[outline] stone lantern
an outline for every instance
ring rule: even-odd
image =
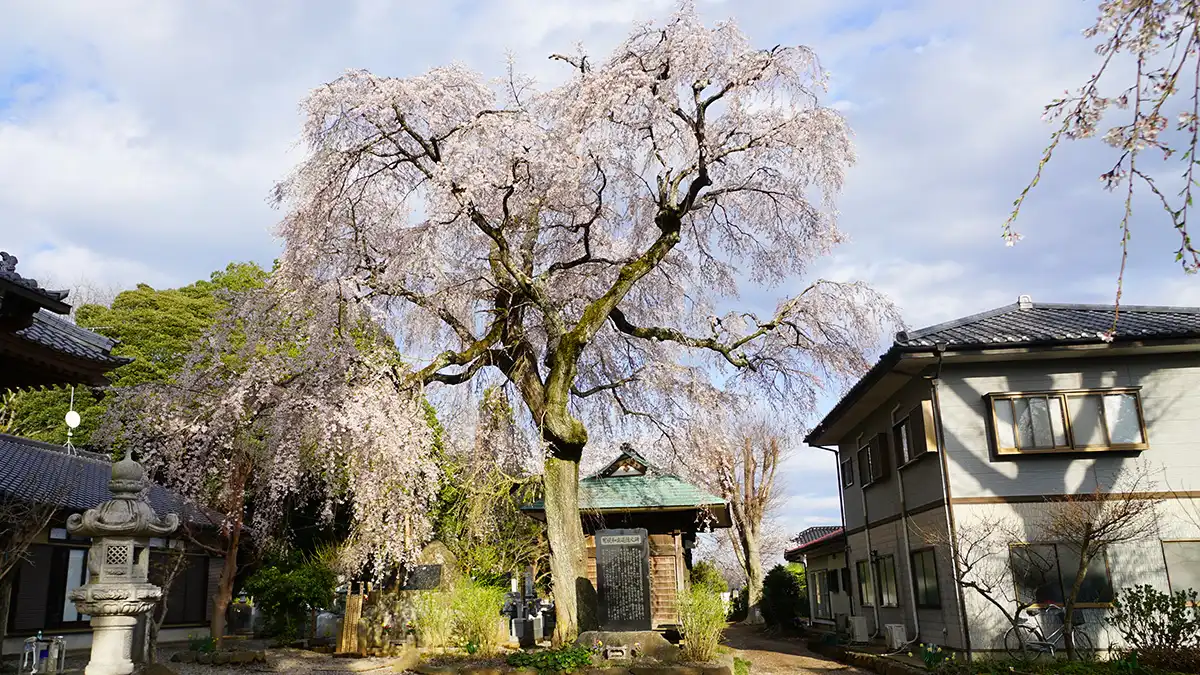
[[[92,543],[88,555],[89,580],[87,584],[73,590],[69,595],[81,614],[88,614],[93,631],[90,661],[84,675],[127,675],[135,670],[131,655],[133,632],[139,616],[151,609],[162,595],[162,589],[148,582],[149,562],[149,538],[169,535],[179,526],[178,516],[172,513],[161,519],[149,504],[140,497],[145,485],[143,468],[128,456],[113,465],[109,487],[113,498],[82,514],[73,514],[68,518],[67,529],[71,534],[92,537]]]

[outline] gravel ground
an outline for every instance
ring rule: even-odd
[[[752,662],[751,672],[755,675],[767,675],[800,674],[811,675],[836,673],[840,675],[863,675],[865,671],[833,661],[812,652],[800,641],[764,635],[755,627],[734,624],[725,633],[725,643],[735,650],[735,655]]]

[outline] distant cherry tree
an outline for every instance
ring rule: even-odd
[[[1062,141],[1095,137],[1106,115],[1114,115],[1118,121],[1103,133],[1103,141],[1117,150],[1116,161],[1098,175],[1106,189],[1124,194],[1124,207],[1119,223],[1122,251],[1116,299],[1119,306],[1134,213],[1134,196],[1140,189],[1152,195],[1177,233],[1179,245],[1174,258],[1188,274],[1200,270],[1200,255],[1190,237],[1188,218],[1192,211],[1195,190],[1200,184],[1198,148],[1200,144],[1200,0],[1100,0],[1097,21],[1083,32],[1086,38],[1099,40],[1095,50],[1101,62],[1083,85],[1046,105],[1044,118],[1058,124],[1032,178],[1015,201],[1009,219],[1004,223],[1002,236],[1010,247],[1022,238],[1013,226],[1028,195],[1041,179],[1043,171]],[[1161,164],[1146,156],[1147,150],[1163,161],[1176,161],[1181,181],[1164,187]],[[1122,53],[1134,61],[1127,77],[1120,59]]]
[[[212,615],[212,635],[220,641],[237,574],[239,549],[246,532],[252,532],[259,548],[279,543],[275,537],[292,501],[324,500],[324,515],[332,521],[336,508],[347,504],[352,517],[350,537],[341,548],[340,564],[348,574],[379,572],[414,560],[431,533],[427,513],[436,497],[440,473],[432,458],[432,432],[425,419],[421,400],[395,384],[406,376],[390,338],[368,323],[322,324],[288,314],[272,292],[252,291],[237,299],[190,352],[181,371],[166,382],[152,382],[114,392],[117,399],[99,433],[111,445],[133,448],[139,459],[160,480],[185,497],[219,516],[214,523],[221,533],[223,565]]]
[[[587,588],[586,551],[578,510],[579,462],[592,430],[626,422],[655,425],[664,431],[716,382],[795,410],[811,411],[821,388],[862,372],[882,326],[895,318],[886,300],[863,284],[826,281],[798,284],[812,263],[843,239],[835,224],[833,202],[853,155],[844,118],[819,102],[826,75],[807,47],[754,48],[731,22],[705,27],[689,2],[664,23],[640,25],[604,60],[582,53],[551,56],[567,66],[565,83],[543,89],[510,65],[507,76],[495,82],[458,64],[399,79],[355,70],[313,91],[303,104],[308,155],[274,193],[286,214],[277,230],[286,243],[276,280],[312,322],[386,320],[402,351],[416,363],[403,386],[460,385],[478,378],[511,385],[545,445],[545,498],[558,643],[568,641],[595,619],[577,593]],[[744,288],[765,292],[783,287],[788,292],[766,316],[733,307]]]

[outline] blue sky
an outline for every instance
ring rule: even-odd
[[[308,90],[352,67],[403,77],[455,59],[490,74],[501,74],[506,50],[543,81],[553,82],[558,71],[545,57],[581,42],[594,54],[604,54],[635,21],[667,14],[670,0],[501,0],[439,3],[380,0],[212,2],[114,0],[103,3],[0,0],[0,247],[20,257],[22,271],[67,287],[82,280],[119,288],[143,281],[160,287],[188,283],[233,260],[271,261],[279,249],[269,230],[280,215],[265,203],[269,188],[297,161],[298,103]],[[733,17],[759,46],[802,43],[814,47],[833,78],[830,98],[852,123],[858,157],[839,202],[841,224],[852,240],[819,266],[820,275],[867,280],[891,295],[914,327],[1013,302],[1023,292],[1038,301],[1111,302],[1119,253],[1118,198],[1101,190],[1097,177],[1109,152],[1096,142],[1066,146],[1027,205],[1019,225],[1026,241],[1009,249],[998,236],[1012,200],[1029,178],[1051,129],[1040,120],[1042,105],[1088,76],[1096,58],[1079,33],[1091,20],[1095,2],[1024,0],[998,2],[825,0],[701,2],[699,6],[709,20]],[[1153,209],[1143,209],[1132,245],[1125,301],[1148,304],[1200,304],[1200,282],[1173,265],[1174,235]],[[788,464],[791,496],[780,516],[791,531],[837,518],[832,459],[819,450],[803,449]]]

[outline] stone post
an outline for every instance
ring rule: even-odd
[[[74,535],[92,537],[88,558],[89,582],[72,591],[70,597],[81,614],[89,614],[93,631],[90,660],[84,675],[129,675],[134,669],[131,652],[134,628],[139,616],[152,609],[162,594],[162,589],[148,582],[150,552],[148,538],[170,535],[180,523],[175,513],[161,519],[141,496],[145,485],[143,468],[127,456],[113,465],[109,488],[113,498],[82,514],[72,514],[67,521],[67,530]]]

